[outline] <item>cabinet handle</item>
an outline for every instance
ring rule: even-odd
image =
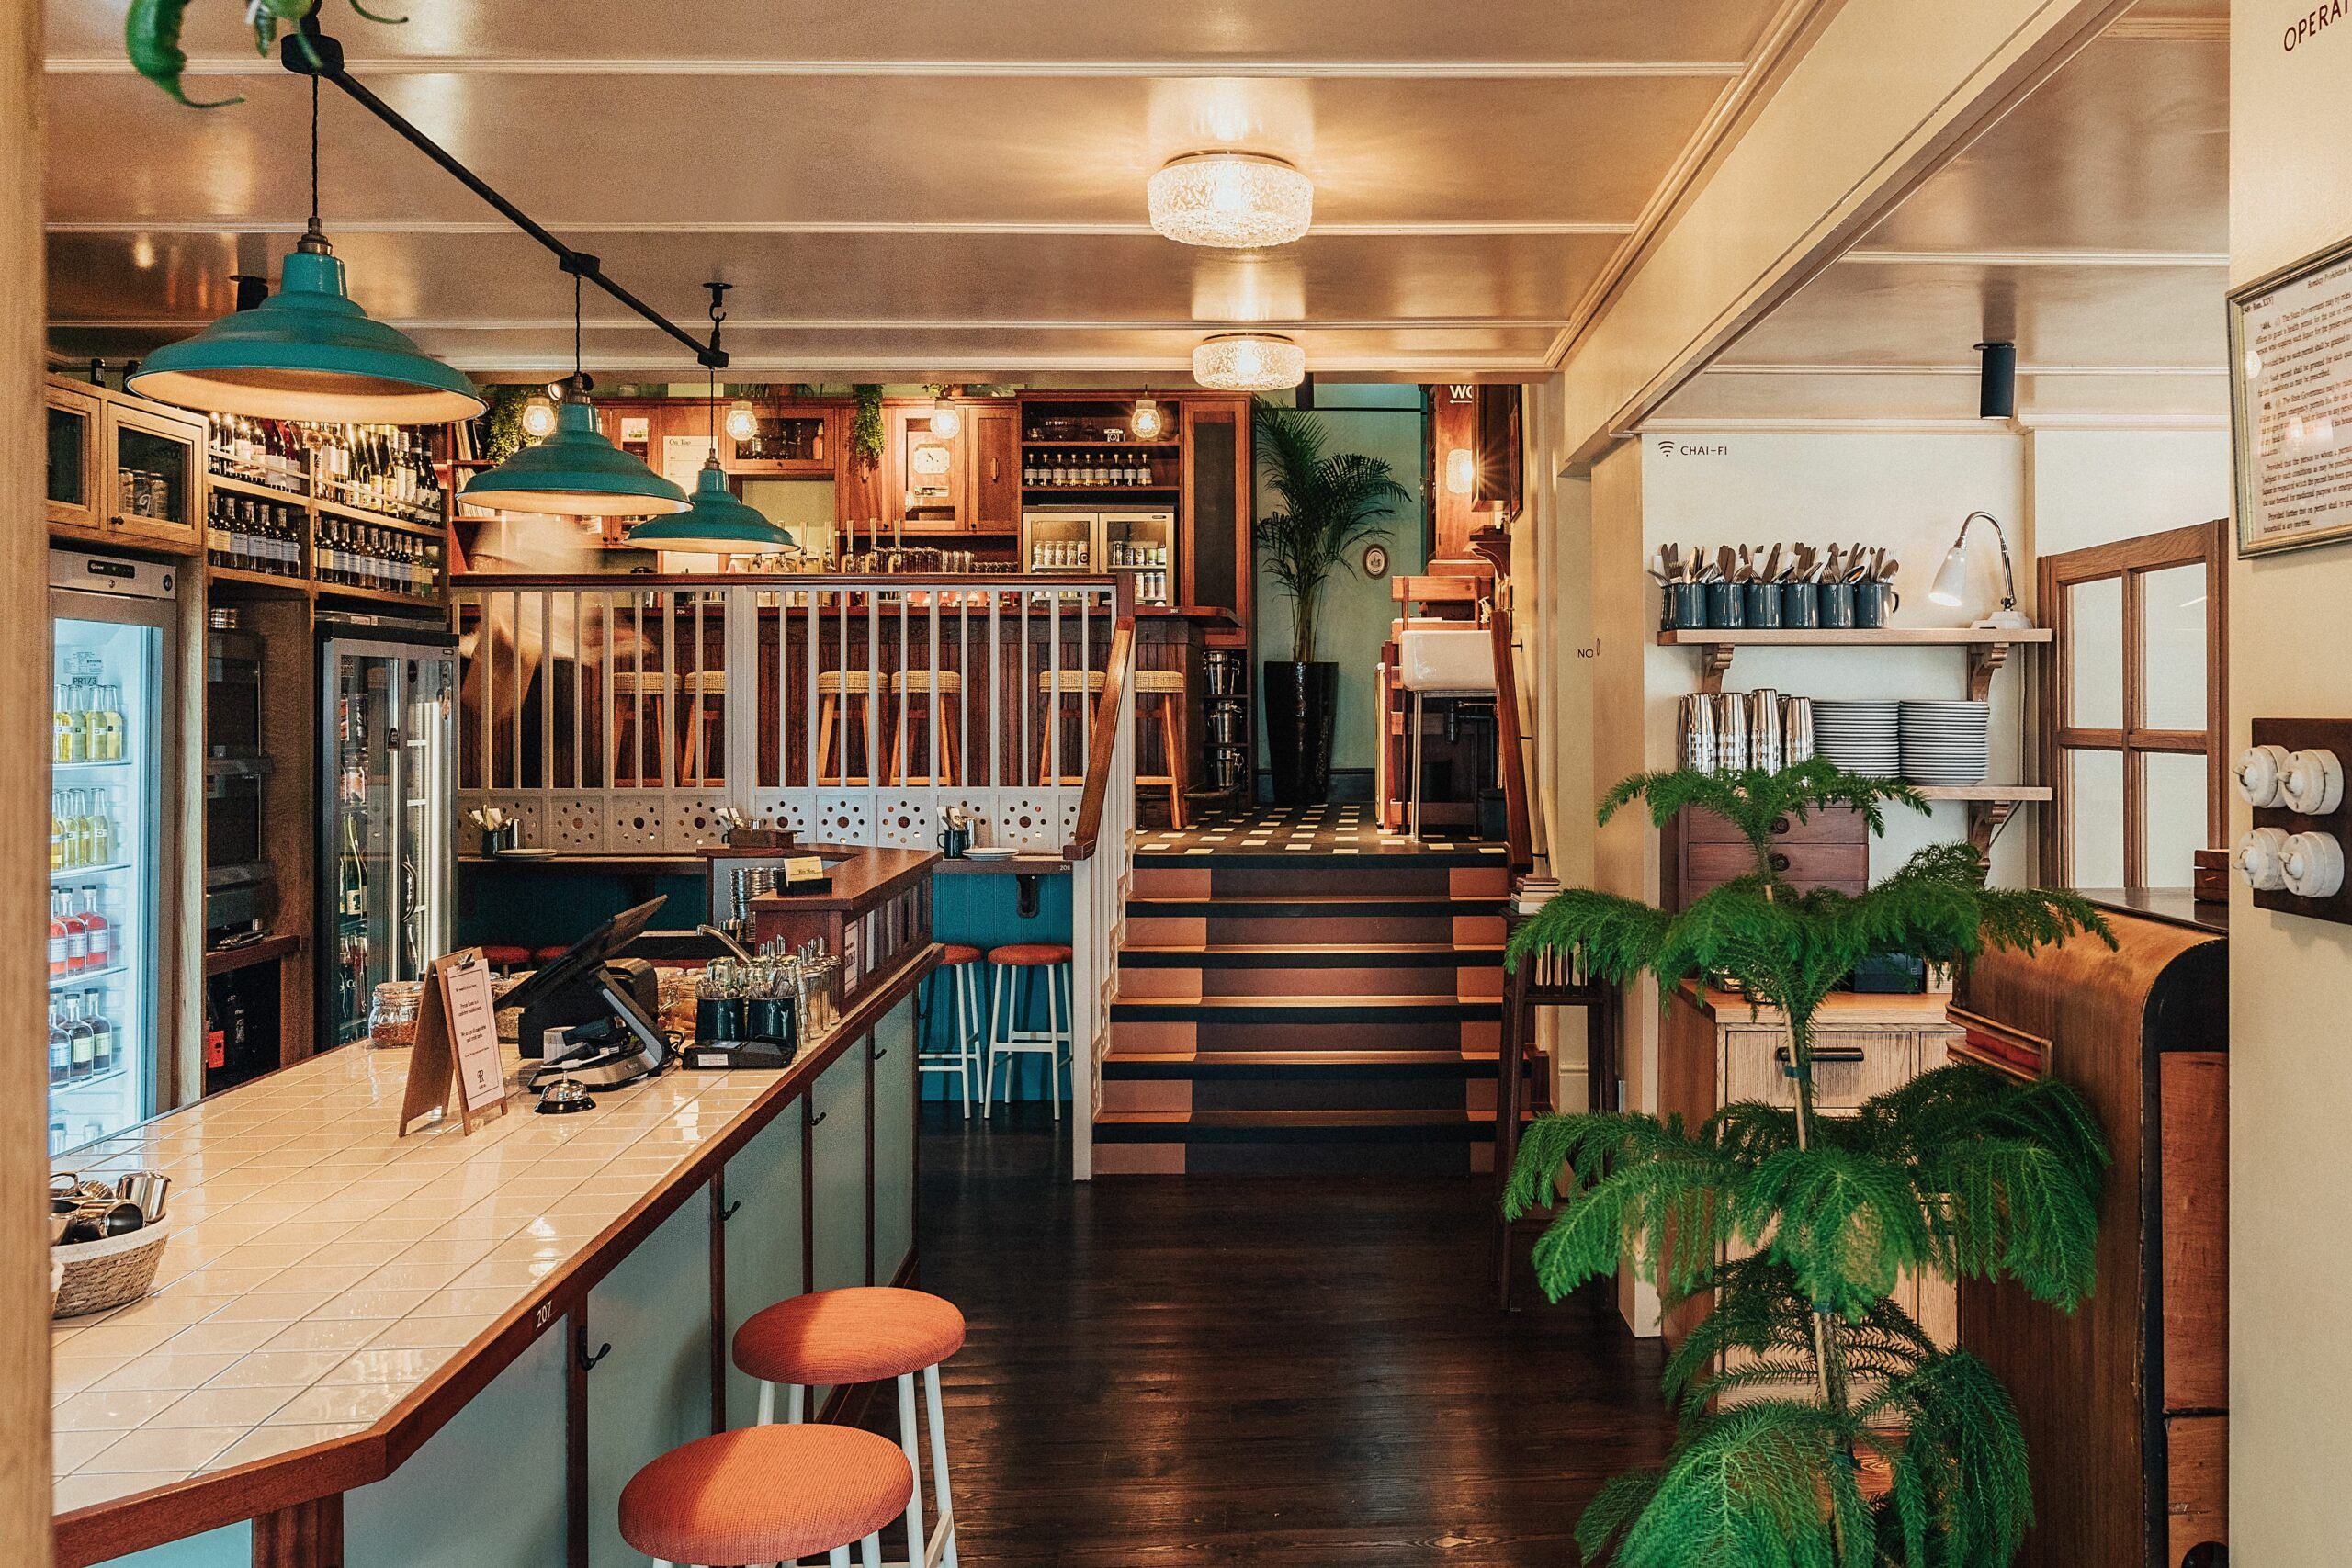
[[[1001,481],[1001,459],[991,457],[989,464],[989,479],[992,485]]]
[[[1792,820],[1786,815],[1781,815],[1775,818],[1770,826],[1770,831],[1775,835],[1784,835],[1792,830]]]
[[[1818,1046],[1812,1052],[1812,1059],[1815,1064],[1831,1063],[1858,1064],[1866,1061],[1867,1054],[1864,1048],[1858,1046]],[[1784,1067],[1791,1062],[1790,1048],[1784,1045],[1774,1048],[1774,1060]]]
[[[810,1125],[812,1129],[822,1122],[830,1114],[829,1111],[816,1112],[811,1119]]]
[[[1789,856],[1783,853],[1774,852],[1769,858],[1769,863],[1774,872],[1784,872],[1790,869],[1792,863]]]

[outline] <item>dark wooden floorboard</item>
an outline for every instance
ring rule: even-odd
[[[1491,1186],[1487,1177],[1112,1179],[1080,1187],[1037,1108],[1039,1120],[972,1131],[934,1107],[923,1137],[922,1286],[956,1301],[971,1325],[967,1347],[944,1372],[962,1561],[973,1568],[1280,1565],[1289,1568],[1562,1568],[1577,1561],[1570,1534],[1579,1510],[1608,1475],[1662,1455],[1671,1429],[1657,1395],[1657,1342],[1632,1340],[1600,1292],[1503,1319],[1493,1309],[1487,1254]]]

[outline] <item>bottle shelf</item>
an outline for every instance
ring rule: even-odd
[[[95,864],[89,864],[53,869],[50,873],[51,881],[80,876],[115,873],[134,869],[136,863],[125,861],[117,861]]]
[[[128,974],[129,965],[117,962],[100,969],[83,969],[48,977],[48,988],[53,992],[80,987],[89,983],[107,981]]]
[[[311,585],[320,595],[400,605],[411,608],[439,611],[443,604],[439,596],[423,596],[330,582],[315,582]]]
[[[51,767],[54,773],[76,773],[131,767],[137,759],[127,758],[98,761],[83,760],[52,761]]]

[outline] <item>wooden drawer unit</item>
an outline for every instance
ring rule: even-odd
[[[1868,886],[1870,837],[1865,820],[1857,812],[1840,808],[1813,813],[1807,819],[1782,817],[1775,821],[1775,868],[1800,890],[1826,886],[1850,893],[1860,893]],[[1705,893],[1752,869],[1752,851],[1731,822],[1709,810],[1687,809],[1661,830],[1661,897],[1667,908],[1679,910]]]
[[[1816,1108],[1830,1112],[1855,1111],[1868,1099],[1900,1087],[1919,1072],[1919,1036],[1894,1030],[1821,1031],[1816,1036],[1814,1056]],[[1757,1100],[1792,1110],[1795,1103],[1795,1081],[1786,1073],[1786,1037],[1778,1030],[1732,1030],[1721,1032],[1723,1100]]]

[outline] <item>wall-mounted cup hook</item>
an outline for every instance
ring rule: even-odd
[[[592,1353],[588,1350],[588,1335],[583,1325],[578,1332],[575,1351],[577,1363],[582,1371],[592,1371],[612,1352],[613,1347],[608,1341]]]

